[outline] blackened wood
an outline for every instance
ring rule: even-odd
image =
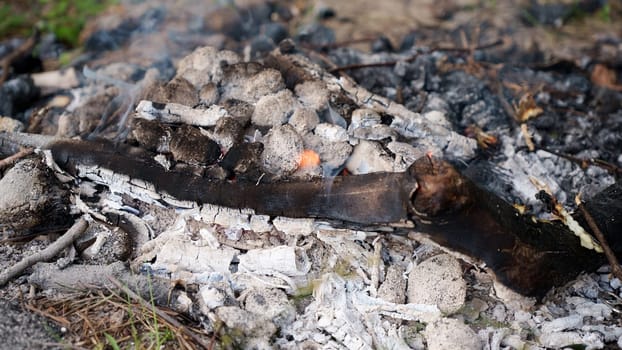
[[[167,171],[149,157],[131,149],[120,151],[105,145],[79,141],[53,143],[51,150],[56,162],[62,167],[75,174],[76,165],[94,165],[149,182],[159,191],[164,192],[180,200],[214,204],[228,207],[254,209],[256,213],[301,218],[309,217],[341,221],[346,228],[350,224],[371,226],[381,224],[389,224],[411,219],[416,221],[416,230],[428,234],[430,238],[442,245],[482,260],[494,271],[501,282],[523,294],[541,296],[552,287],[561,285],[573,279],[582,271],[591,271],[605,262],[603,254],[582,247],[578,237],[560,222],[543,222],[517,212],[515,208],[487,190],[480,188],[445,162],[425,157],[418,160],[404,173],[383,173],[338,177],[331,180],[291,181],[273,183],[221,182],[176,171]],[[596,199],[605,203],[604,210],[599,205],[587,204],[603,224],[605,234],[616,254],[620,254],[620,191],[618,187]],[[610,212],[615,218],[609,217],[606,207],[614,207],[618,211]]]
[[[414,180],[399,173],[379,173],[362,176],[350,176],[304,181],[286,181],[275,183],[224,182],[195,176],[191,174],[177,171],[168,171],[138,150],[128,148],[117,150],[109,145],[99,143],[79,141],[59,141],[49,147],[57,164],[76,176],[78,165],[96,166],[153,184],[157,191],[164,192],[180,200],[212,204],[235,208],[252,208],[259,214],[300,218],[316,218],[333,219],[360,224],[395,223],[405,220],[408,216],[409,197],[416,187]]]
[[[517,291],[528,295],[543,296],[552,286],[560,286],[576,277],[580,272],[593,270],[605,262],[604,255],[582,247],[579,238],[560,222],[539,221],[529,215],[522,215],[513,207],[492,193],[475,185],[472,181],[462,176],[447,163],[433,159],[420,158],[409,170],[418,181],[419,189],[414,197],[414,207],[417,212],[416,221],[418,230],[429,234],[432,239],[442,245],[481,259],[495,272],[500,281]],[[619,241],[620,232],[609,230],[607,234],[615,241]]]

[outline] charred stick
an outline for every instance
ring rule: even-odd
[[[396,65],[399,61],[395,60],[393,61],[388,61],[371,63],[361,64],[354,64],[336,67],[329,70],[330,73],[335,73],[347,70],[367,68],[376,67],[383,67],[392,66]],[[430,48],[430,52],[439,51],[444,51],[461,52],[468,53],[472,52],[476,50],[482,50],[497,46],[502,44],[503,40],[497,40],[493,42],[483,45],[470,48],[446,47],[434,47]],[[418,57],[418,53],[413,55],[406,58],[400,61],[410,62],[414,61]]]
[[[259,214],[277,216],[330,219],[366,225],[396,223],[400,222],[408,217],[408,205],[410,196],[416,187],[416,183],[402,173],[379,173],[359,176],[336,177],[332,179],[315,179],[311,181],[285,181],[276,183],[224,182],[172,170],[168,171],[159,164],[145,155],[131,150],[119,151],[111,150],[109,145],[92,142],[78,141],[58,141],[49,146],[57,165],[75,176],[91,178],[97,177],[101,171],[109,171],[126,176],[128,184],[137,180],[147,184],[159,193],[164,193],[177,200],[194,202],[201,204],[208,203],[233,208],[252,208]]]
[[[58,254],[65,248],[72,244],[77,238],[85,232],[88,227],[88,222],[83,216],[62,236],[53,243],[40,252],[24,258],[15,265],[9,268],[0,274],[0,286],[4,286],[5,284],[28,268],[39,262],[48,261],[55,257]]]
[[[0,77],[0,85],[6,81],[9,76],[10,72],[9,72],[11,64],[27,54],[33,48],[39,37],[39,32],[35,29],[34,34],[30,37],[21,45],[16,49],[0,61],[0,68],[2,68],[2,74]]]
[[[606,237],[600,229],[592,216],[582,203],[579,195],[575,199],[579,210],[585,219],[591,229],[598,240],[603,249],[605,255],[608,261],[611,266],[613,276],[622,281],[622,268],[615,254],[612,250],[607,241]]]

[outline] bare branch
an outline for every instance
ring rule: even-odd
[[[26,257],[13,266],[7,269],[0,274],[0,286],[3,286],[15,277],[19,275],[28,268],[39,262],[50,261],[64,249],[74,242],[79,236],[85,232],[88,227],[88,221],[82,216],[66,233],[46,248],[40,252]]]
[[[20,159],[28,155],[33,153],[33,149],[31,148],[24,148],[18,152],[8,157],[1,160],[0,161],[0,170],[2,170],[5,168],[10,166]]]

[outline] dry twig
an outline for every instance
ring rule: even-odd
[[[28,268],[39,262],[49,261],[62,251],[65,248],[72,244],[81,234],[85,232],[88,227],[88,221],[82,216],[66,233],[46,248],[40,252],[26,257],[13,266],[7,269],[0,274],[0,286],[3,286],[15,277],[19,275]]]
[[[8,157],[1,160],[0,161],[0,170],[2,170],[7,167],[8,167],[13,164],[18,160],[24,157],[33,153],[33,149],[31,148],[26,148],[22,149],[18,152]]]

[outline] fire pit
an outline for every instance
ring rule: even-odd
[[[613,102],[620,95],[613,67],[606,62],[545,62],[526,58],[530,52],[512,42],[503,42],[498,27],[484,25],[483,44],[469,44],[463,28],[448,35],[463,33],[464,46],[414,44],[395,51],[388,40],[373,45],[375,52],[366,53],[335,42],[329,29],[317,22],[289,40],[282,22],[287,6],[259,3],[230,14],[223,7],[210,14],[224,21],[204,29],[214,34],[193,51],[181,50],[176,64],[150,60],[143,65],[112,62],[108,54],[90,58],[68,86],[46,85],[47,106],[24,110],[20,98],[40,95],[41,80],[9,75],[2,90],[12,98],[0,135],[0,150],[6,156],[0,204],[5,253],[19,240],[40,252],[32,259],[4,261],[0,282],[11,291],[27,283],[44,291],[65,294],[75,289],[122,291],[135,301],[170,308],[188,317],[185,326],[161,311],[158,315],[198,347],[225,346],[227,337],[244,346],[365,348],[378,347],[452,347],[457,344],[521,347],[534,343],[551,348],[579,343],[595,348],[622,341],[622,327],[612,316],[620,309],[620,271],[622,204],[620,185],[620,107]],[[37,236],[69,231],[44,250]],[[151,38],[160,34],[133,26],[135,34]],[[525,56],[520,65],[511,59],[516,51]],[[51,264],[68,245],[69,254]],[[435,34],[421,29],[422,41]],[[88,44],[104,34],[95,31]]]

